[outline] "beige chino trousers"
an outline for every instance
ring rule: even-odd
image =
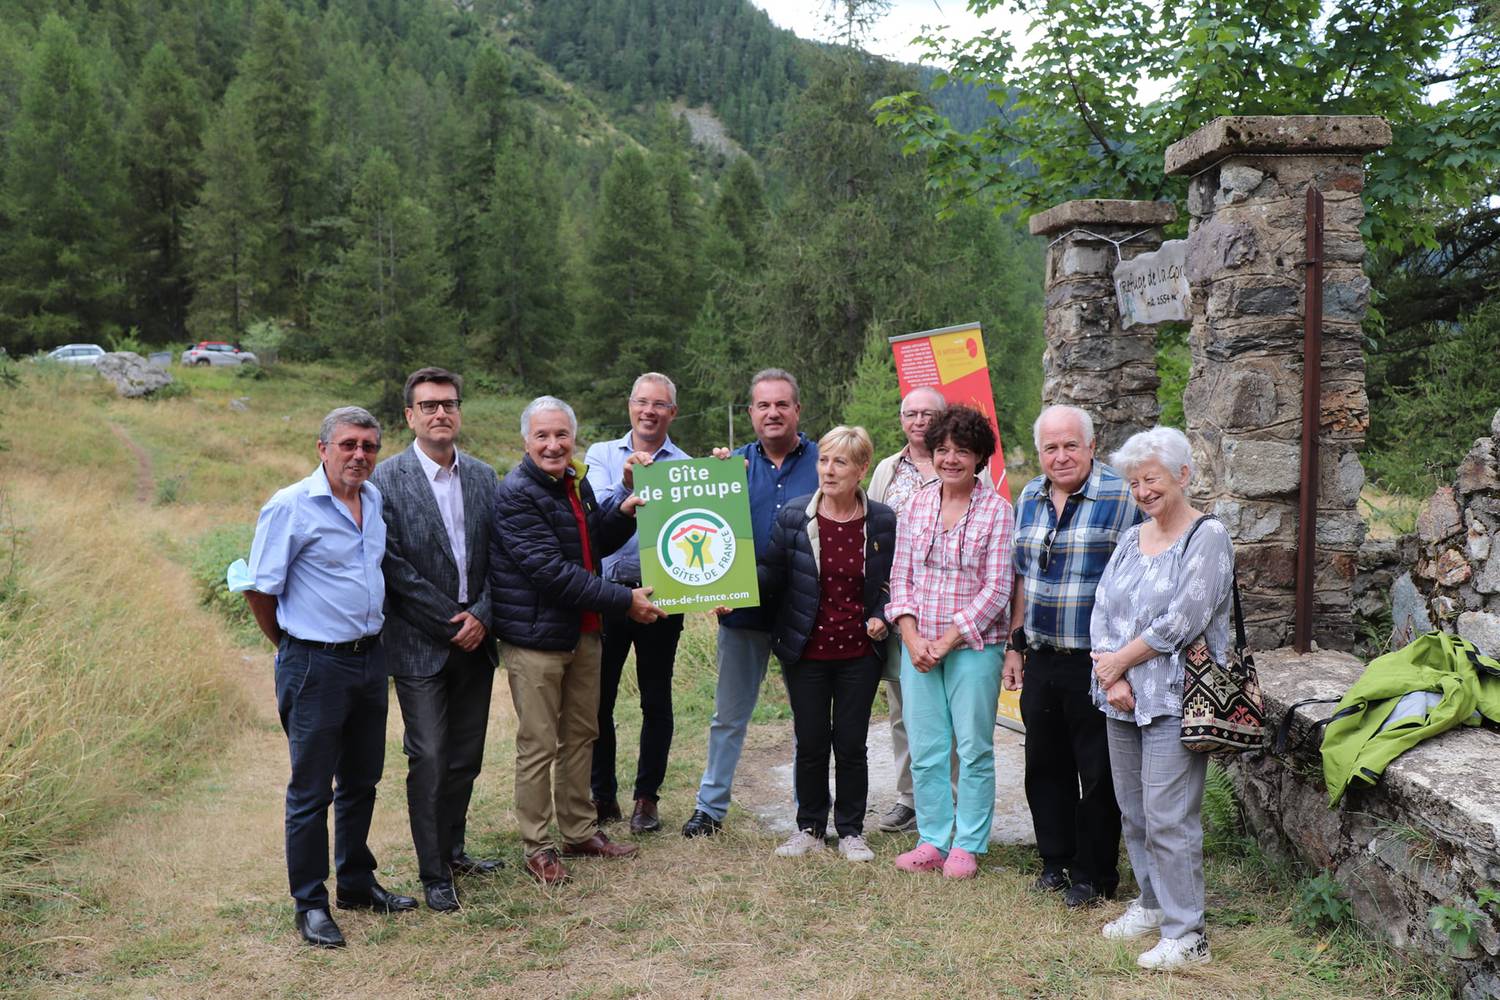
[[[598,735],[601,645],[598,632],[582,634],[578,644],[572,651],[541,651],[501,643],[501,656],[508,678],[518,724],[516,737],[515,808],[526,857],[555,846],[548,830],[554,815],[563,845],[586,842],[597,830],[597,816],[590,795],[590,773],[593,747]]]

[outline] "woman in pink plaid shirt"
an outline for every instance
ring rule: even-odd
[[[897,858],[896,866],[909,871],[939,870],[948,878],[972,878],[978,871],[976,855],[986,853],[994,810],[995,782],[993,739],[1012,578],[1013,515],[1011,506],[980,474],[997,449],[995,435],[986,417],[970,407],[953,407],[934,420],[924,436],[940,480],[917,492],[900,515],[886,617],[899,631],[903,644],[901,670],[919,838],[917,847]],[[955,743],[960,762],[956,801],[950,785],[950,749]]]

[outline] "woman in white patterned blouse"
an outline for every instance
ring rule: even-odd
[[[1181,742],[1183,670],[1180,651],[1202,634],[1215,658],[1228,653],[1234,556],[1226,528],[1214,518],[1193,527],[1204,515],[1189,505],[1186,490],[1194,467],[1186,435],[1172,428],[1159,427],[1133,435],[1110,462],[1129,481],[1135,501],[1150,520],[1124,531],[1097,587],[1091,622],[1094,703],[1106,714],[1112,774],[1127,850],[1142,895],[1101,932],[1109,939],[1132,939],[1160,931],[1160,941],[1136,960],[1144,968],[1171,969],[1211,960],[1205,932],[1201,810],[1207,756],[1187,750]]]

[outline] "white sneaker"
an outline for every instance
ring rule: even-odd
[[[1182,937],[1173,939],[1163,938],[1151,949],[1138,957],[1137,964],[1145,969],[1168,970],[1210,962],[1211,956],[1207,940],[1201,933],[1191,932]]]
[[[1163,919],[1163,910],[1145,908],[1138,898],[1129,903],[1124,913],[1118,918],[1105,924],[1101,930],[1102,936],[1108,939],[1123,940],[1138,938],[1144,936],[1160,927]]]
[[[863,837],[859,835],[852,835],[841,838],[838,843],[838,851],[845,859],[855,862],[868,862],[874,860],[875,854],[869,847]]]
[[[824,850],[826,845],[823,838],[815,835],[809,831],[798,831],[775,849],[775,855],[782,857],[799,857]]]

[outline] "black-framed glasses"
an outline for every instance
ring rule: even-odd
[[[439,400],[425,400],[415,403],[416,407],[422,414],[430,416],[438,412],[439,408],[447,414],[457,413],[461,408],[461,398],[456,398]]]

